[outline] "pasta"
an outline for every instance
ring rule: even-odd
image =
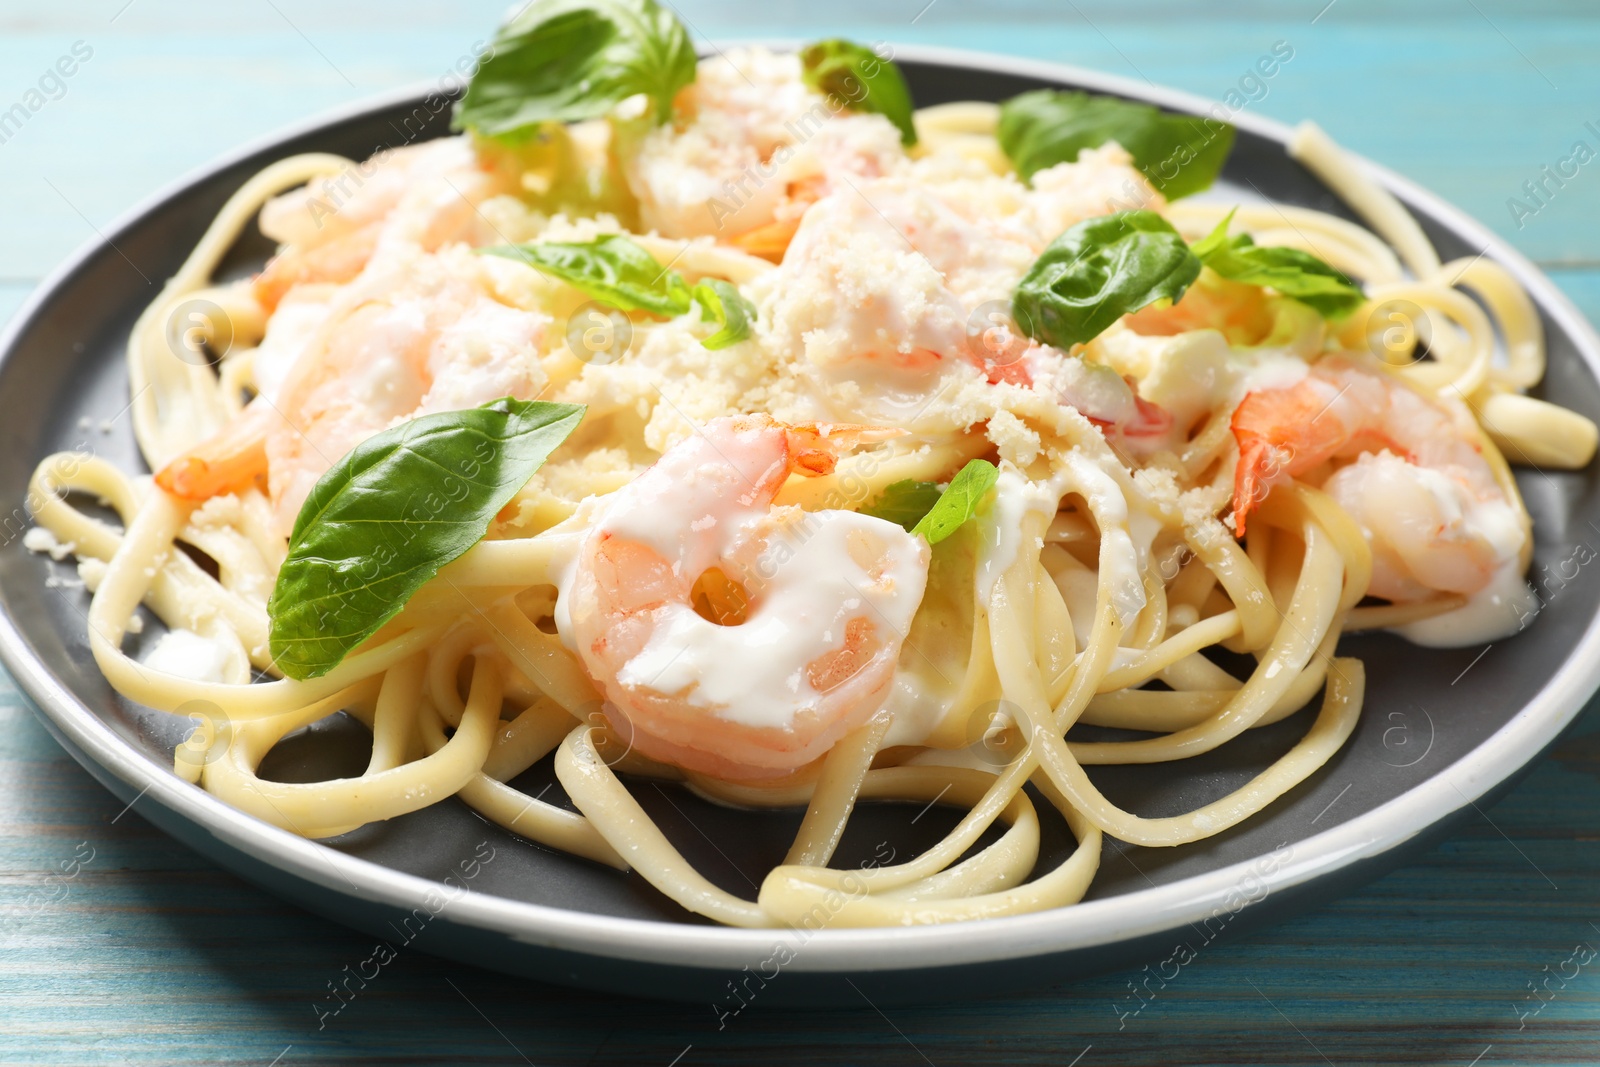
[[[1316,772],[1352,734],[1364,699],[1362,662],[1337,653],[1342,633],[1381,626],[1432,646],[1498,638],[1526,624],[1531,524],[1506,460],[1578,468],[1596,451],[1592,422],[1526,394],[1544,375],[1544,339],[1530,299],[1492,259],[1443,263],[1405,210],[1314,126],[1302,126],[1290,149],[1374,228],[1300,208],[1165,199],[1160,175],[1109,137],[1039,166],[1019,156],[1012,108],[971,102],[900,112],[876,73],[836,84],[825,72],[875,60],[848,42],[824,42],[797,56],[743,48],[689,67],[658,123],[646,92],[512,136],[478,96],[487,63],[459,112],[469,132],[356,162],[321,153],[282,160],[244,183],[133,330],[127,350],[137,438],[154,479],[66,453],[41,462],[28,494],[36,524],[74,552],[93,596],[87,622],[95,663],[126,698],[197,721],[174,770],[256,819],[322,839],[454,798],[518,835],[639,876],[690,911],[733,926],[853,927],[962,921],[1073,905],[1093,881],[1104,836],[1152,848],[1196,842],[1246,820]],[[291,601],[314,594],[329,614],[291,635],[301,651],[340,639],[349,612],[414,545],[373,540],[357,568],[296,580],[365,452],[424,419],[533,410],[571,404],[573,429],[485,511],[485,526],[318,667],[288,656]],[[805,809],[797,838],[751,898],[728,892],[687,861],[634,797],[639,781],[670,782],[723,804]],[[1315,703],[1321,707],[1301,741],[1240,789],[1181,816],[1141,817],[1107,800],[1086,767],[1185,761]],[[858,803],[956,806],[961,819],[939,843],[912,858],[862,871],[829,866]],[[373,752],[359,777],[298,785],[262,780],[259,764],[282,738],[340,710],[371,728]],[[223,254],[256,218],[280,251],[255,279],[216,281]],[[1040,803],[1059,811],[1078,843],[1065,863],[1039,871]],[[571,806],[507,784],[548,758]],[[168,629],[141,660],[122,648],[143,606]],[[428,485],[390,481],[360,491],[426,500]],[[1206,655],[1219,648],[1257,661],[1241,679]],[[121,529],[76,506],[78,496],[107,502]],[[501,34],[538,32],[538,5]],[[450,496],[418,523],[470,508]],[[1080,726],[1125,730],[1121,740],[1089,739]]]

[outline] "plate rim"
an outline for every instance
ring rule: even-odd
[[[1370,811],[1295,843],[1287,860],[1263,873],[1261,855],[1214,871],[1112,897],[1019,916],[923,927],[804,931],[785,928],[746,929],[601,915],[470,891],[455,896],[444,909],[450,921],[540,947],[625,962],[726,970],[759,965],[780,945],[799,947],[786,966],[803,972],[906,971],[1042,957],[1152,936],[1240,908],[1233,898],[1247,881],[1261,888],[1256,902],[1383,854],[1447,819],[1526,767],[1571,723],[1600,685],[1600,621],[1592,619],[1557,672],[1500,728],[1443,770]],[[179,778],[123,741],[29,650],[19,619],[0,609],[0,658],[27,695],[73,745],[142,799],[147,797],[256,861],[332,894],[408,911],[439,893],[440,883],[349,855],[257,820]],[[104,249],[151,213],[233,166],[299,137],[438,93],[432,80],[361,98],[255,138],[172,180],[122,213],[44,277],[0,333],[0,365],[7,362],[45,303]],[[1387,168],[1350,152],[1357,166],[1404,201],[1480,247],[1514,276],[1573,339],[1590,373],[1600,380],[1600,336],[1564,293],[1524,255],[1465,212]],[[1175,111],[1202,115],[1218,104],[1199,95],[1072,65],[941,46],[891,44],[893,57],[928,65],[1025,76],[1153,103]],[[1286,146],[1291,127],[1241,110],[1228,118],[1237,127]],[[708,49],[755,43],[792,48],[794,40],[719,40]]]

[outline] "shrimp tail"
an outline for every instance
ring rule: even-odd
[[[792,469],[803,476],[815,477],[833,473],[840,455],[850,450],[892,439],[906,433],[903,429],[853,424],[808,423],[804,424],[782,424]]]
[[[1235,426],[1235,433],[1239,440],[1240,454],[1235,473],[1235,484],[1233,500],[1233,516],[1236,535],[1241,538],[1245,537],[1248,515],[1264,498],[1271,485],[1273,469],[1282,469],[1281,451],[1260,436],[1241,432]]]
[[[760,226],[730,239],[729,243],[740,250],[773,263],[780,263],[799,228],[800,215],[791,219],[779,221]]]
[[[355,278],[365,267],[376,247],[378,227],[369,226],[335,238],[308,250],[287,246],[271,259],[252,282],[252,290],[257,300],[269,315],[273,312],[289,290],[300,284],[323,282],[344,284]]]
[[[259,477],[267,473],[266,439],[277,413],[270,405],[257,401],[247,406],[242,414],[219,432],[168,463],[154,476],[156,484],[172,495],[188,500],[205,500],[214,496],[241,491],[254,485]]]
[[[1327,426],[1319,425],[1318,417],[1327,405],[1318,392],[1302,383],[1288,389],[1255,391],[1246,395],[1234,412],[1229,424],[1239,448],[1233,503],[1233,516],[1236,535],[1242,538],[1246,534],[1247,516],[1260,504],[1277,481],[1310,468],[1330,456],[1341,441],[1341,431],[1330,418]]]
[[[806,209],[826,193],[826,183],[820,175],[790,183],[787,189],[788,201],[778,220],[757,227],[730,239],[729,243],[747,253],[777,263],[781,262],[798,229]]]

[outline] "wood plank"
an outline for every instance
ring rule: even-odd
[[[1600,325],[1600,268],[1578,270],[1554,270],[1549,272],[1552,279],[1586,316],[1591,324]]]
[[[34,287],[33,282],[0,282],[0,326],[6,324]]]

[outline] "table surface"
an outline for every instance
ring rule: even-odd
[[[1595,1063],[1600,1053],[1600,799],[1600,710],[1591,707],[1583,724],[1513,792],[1423,859],[1320,911],[1206,953],[1134,1017],[1118,1018],[1137,971],[996,999],[927,1007],[792,1015],[752,1008],[720,1030],[711,1009],[627,1001],[548,988],[411,953],[320,1030],[312,1007],[345,965],[366,957],[367,939],[279,902],[164,837],[97,785],[48,738],[25,698],[0,674],[0,1063],[618,1063],[652,1065],[773,1062],[1144,1064]],[[1221,99],[1278,40],[1295,53],[1247,108],[1287,122],[1310,116],[1341,141],[1433,189],[1493,227],[1545,268],[1592,320],[1600,320],[1600,165],[1593,164],[1537,202],[1520,188],[1583,141],[1600,145],[1600,11],[1591,0],[1286,0],[1197,5],[1178,0],[806,0],[683,0],[680,10],[700,38],[849,36],[959,46],[1084,65]],[[359,5],[342,0],[254,0],[205,6],[168,0],[87,0],[69,5],[0,1],[0,112],[19,101],[61,54],[90,52],[72,78],[0,147],[0,321],[69,252],[150,192],[233,146],[334,105],[440,75],[493,26],[505,0]]]

